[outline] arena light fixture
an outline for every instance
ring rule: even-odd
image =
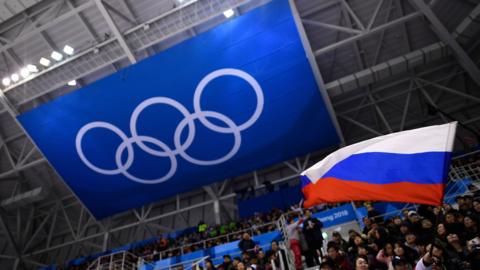
[[[46,67],[48,67],[51,63],[51,61],[49,59],[45,58],[42,57],[39,62],[40,64]]]
[[[22,68],[20,71],[20,75],[24,78],[27,78],[30,74],[30,70],[29,72],[28,68],[24,67],[26,68]]]
[[[77,85],[77,81],[76,80],[72,80],[68,82],[67,85],[70,86],[76,86]]]
[[[68,45],[65,45],[64,49],[63,47],[63,52],[68,55],[70,55],[70,56],[74,54],[74,48]]]
[[[17,73],[13,73],[11,76],[11,80],[14,82],[20,81],[19,80],[20,78],[18,74]]]
[[[26,67],[30,73],[34,73],[38,72],[38,70],[37,66],[30,64],[26,66]]]
[[[232,9],[229,9],[225,11],[224,10],[223,15],[227,18],[228,18],[232,17],[235,13],[236,12]]]
[[[8,86],[12,83],[11,82],[10,78],[6,77],[7,78],[3,78],[2,83],[4,86]]]
[[[60,53],[56,51],[53,51],[51,54],[51,58],[57,61],[57,62],[62,60],[63,59],[63,55]]]

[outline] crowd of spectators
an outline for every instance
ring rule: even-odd
[[[480,190],[472,185],[469,195],[457,197],[455,206],[447,204],[437,207],[421,205],[415,210],[405,210],[398,216],[385,220],[372,204],[366,203],[368,216],[363,219],[364,227],[361,231],[350,230],[347,238],[343,239],[339,232],[334,232],[328,242],[324,241],[321,222],[313,217],[311,209],[303,210],[297,206],[292,207],[286,216],[288,221],[287,231],[290,240],[289,245],[293,255],[296,270],[316,266],[322,270],[383,269],[387,270],[460,269],[480,269]],[[287,212],[275,208],[270,213],[257,215],[240,221],[219,225],[209,225],[201,221],[193,232],[174,238],[161,238],[152,244],[130,251],[139,257],[144,257],[146,262],[151,262],[166,258],[188,253],[233,241],[240,240],[238,245],[240,253],[223,256],[223,264],[215,265],[208,259],[202,269],[215,270],[234,270],[253,269],[257,270],[288,269],[287,256],[284,250],[280,249],[278,241],[273,241],[269,247],[260,247],[250,236],[277,230],[274,222]],[[83,266],[69,269],[85,269]]]
[[[198,250],[207,249],[219,245],[234,241],[241,240],[246,231],[250,235],[258,235],[276,230],[275,221],[279,219],[283,212],[281,209],[274,209],[268,213],[264,214],[259,213],[249,218],[243,219],[237,222],[233,221],[220,225],[209,225],[202,221],[198,225],[193,232],[185,234],[175,238],[170,238],[164,237],[153,243],[132,251],[135,254],[141,257],[144,257],[147,262],[190,253]]]
[[[457,207],[446,204],[440,207],[420,206],[417,211],[404,211],[401,216],[396,216],[387,220],[372,214],[364,218],[365,227],[361,232],[350,230],[348,239],[343,239],[339,233],[334,233],[332,240],[327,243],[327,252],[324,256],[320,269],[324,270],[335,269],[349,270],[354,269],[392,269],[396,270],[451,269],[455,270],[465,269],[480,270],[480,231],[479,227],[480,217],[480,202],[477,189],[473,195],[460,196],[456,199]]]

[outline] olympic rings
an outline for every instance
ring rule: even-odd
[[[144,100],[133,110],[130,120],[130,137],[117,127],[110,123],[97,121],[91,122],[85,125],[78,131],[75,142],[77,153],[85,165],[95,172],[106,175],[114,175],[121,174],[130,180],[143,184],[157,184],[168,180],[175,175],[177,168],[177,154],[192,164],[203,166],[210,166],[225,162],[233,157],[239,150],[241,146],[241,132],[250,127],[257,121],[263,111],[264,103],[264,98],[262,89],[258,82],[249,73],[236,69],[226,68],[214,71],[203,78],[197,86],[194,95],[193,102],[194,112],[190,113],[182,104],[168,97],[155,97]],[[223,76],[235,76],[244,80],[251,86],[255,93],[257,102],[254,112],[248,120],[239,125],[225,115],[215,111],[203,111],[200,106],[202,93],[206,86],[213,80]],[[138,135],[137,126],[137,121],[141,113],[150,106],[159,104],[168,105],[179,111],[184,117],[179,123],[174,132],[174,148],[172,149],[163,142],[153,137]],[[100,168],[89,161],[85,155],[82,146],[83,137],[92,129],[106,129],[119,136],[122,141],[115,152],[115,161],[117,168],[113,169]],[[232,134],[234,138],[234,145],[226,155],[214,160],[201,160],[190,156],[186,152],[193,142],[196,130],[195,122],[197,118],[204,126],[213,131],[224,134]],[[142,179],[127,172],[134,162],[134,151],[133,144],[152,156],[169,158],[170,164],[170,169],[165,175],[156,179]],[[207,118],[213,118],[225,123],[226,127],[213,124]],[[186,127],[188,131],[187,137],[182,144],[181,135]],[[126,149],[127,155],[126,161],[122,161],[122,155]],[[156,149],[149,147],[146,143],[156,146]]]

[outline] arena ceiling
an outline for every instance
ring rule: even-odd
[[[15,120],[15,116],[97,80],[211,28],[226,20],[222,12],[233,8],[236,17],[270,0],[63,0],[0,0],[0,79],[9,77],[31,63],[40,69],[26,78],[0,85],[0,265],[6,269],[28,269],[97,252],[177,228],[195,225],[200,218],[214,223],[231,218],[235,210],[234,191],[249,185],[261,188],[264,180],[279,183],[296,179],[299,173],[323,153],[317,153],[299,158],[259,171],[171,198],[100,221],[95,220],[81,204],[38,151]],[[345,140],[347,144],[378,135],[421,126],[458,120],[462,124],[457,141],[458,148],[463,149],[477,143],[480,130],[480,51],[479,47],[480,11],[479,1],[469,0],[408,0],[294,0],[295,8],[303,25],[312,53],[310,57],[315,60]],[[41,58],[50,56],[53,50],[61,52],[67,44],[75,50],[74,54],[44,67],[37,63]],[[77,85],[68,85],[74,79]]]

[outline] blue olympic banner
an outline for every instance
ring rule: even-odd
[[[260,7],[123,70],[21,115],[17,118],[52,165],[77,196],[98,219],[201,186],[235,176],[320,149],[338,144],[339,140],[330,116],[322,99],[287,0],[276,0]]]

